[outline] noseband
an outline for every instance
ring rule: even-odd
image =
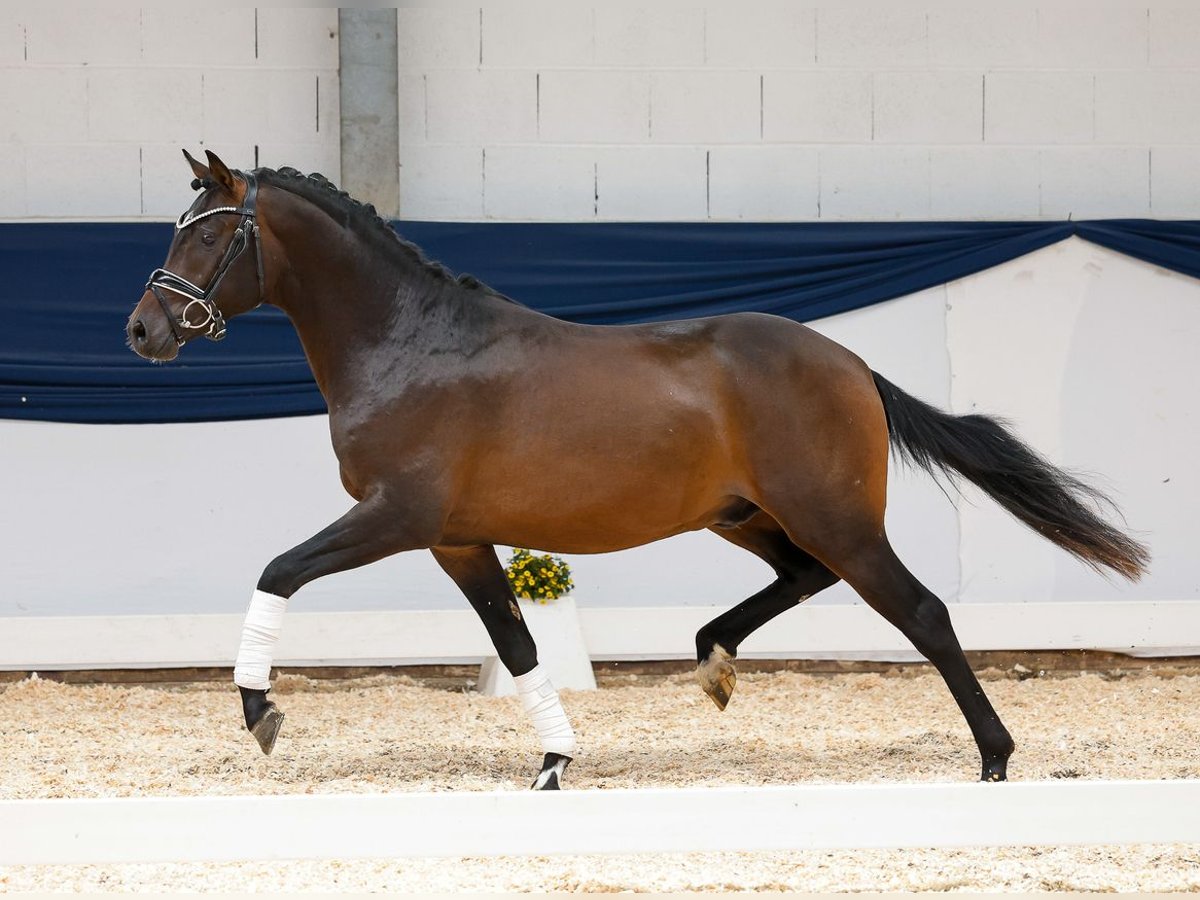
[[[243,206],[217,207],[190,217],[190,210],[182,214],[176,225],[177,233],[207,217],[219,214],[239,215],[241,219],[230,243],[208,287],[204,289],[179,275],[164,268],[155,269],[145,286],[156,297],[166,316],[177,344],[182,347],[186,340],[186,330],[196,331],[204,329],[204,337],[214,341],[220,341],[226,334],[226,322],[216,303],[215,296],[225,276],[234,263],[253,242],[259,288],[259,304],[263,303],[265,287],[261,238],[256,219],[257,180],[254,174],[237,172],[247,185]],[[163,289],[185,297],[188,301],[178,317],[172,313],[163,294]],[[193,308],[199,309],[197,314],[190,313]]]

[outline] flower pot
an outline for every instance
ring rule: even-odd
[[[572,596],[568,595],[543,604],[535,601],[520,599],[518,603],[522,615],[537,646],[539,664],[546,672],[557,689],[589,690],[596,688],[590,660],[580,627],[576,605]],[[482,664],[477,689],[481,693],[493,696],[505,696],[515,694],[515,686],[511,675],[496,656],[485,658]]]

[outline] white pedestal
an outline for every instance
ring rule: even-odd
[[[547,673],[553,685],[558,689],[593,690],[596,686],[590,660],[580,627],[574,598],[568,596],[543,604],[527,600],[518,601],[524,619],[536,644],[539,663]],[[516,693],[513,678],[497,657],[485,658],[481,667],[477,691],[492,696],[508,696]]]

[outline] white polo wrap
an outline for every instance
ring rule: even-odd
[[[538,665],[529,672],[513,678],[523,707],[531,719],[542,742],[543,752],[573,757],[577,747],[575,736],[561,703],[558,694],[544,670]]]
[[[239,686],[252,689],[266,690],[270,688],[269,680],[275,646],[278,639],[287,602],[284,598],[259,590],[255,590],[244,620],[241,642],[234,671],[234,682]]]

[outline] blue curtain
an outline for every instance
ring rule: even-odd
[[[620,323],[674,319],[753,309],[805,321],[884,301],[977,272],[1074,235],[1157,265],[1200,278],[1200,221],[1107,220],[1092,222],[1022,222],[786,224],[700,223],[653,224],[397,223],[398,231],[454,271],[472,273],[495,288],[539,310],[581,323]],[[177,362],[158,367],[138,359],[125,347],[124,327],[149,272],[163,261],[173,230],[169,223],[61,224],[0,224],[0,418],[102,423],[211,421],[321,413],[325,410],[291,326],[279,311],[267,307],[235,320],[224,343],[190,343]]]

